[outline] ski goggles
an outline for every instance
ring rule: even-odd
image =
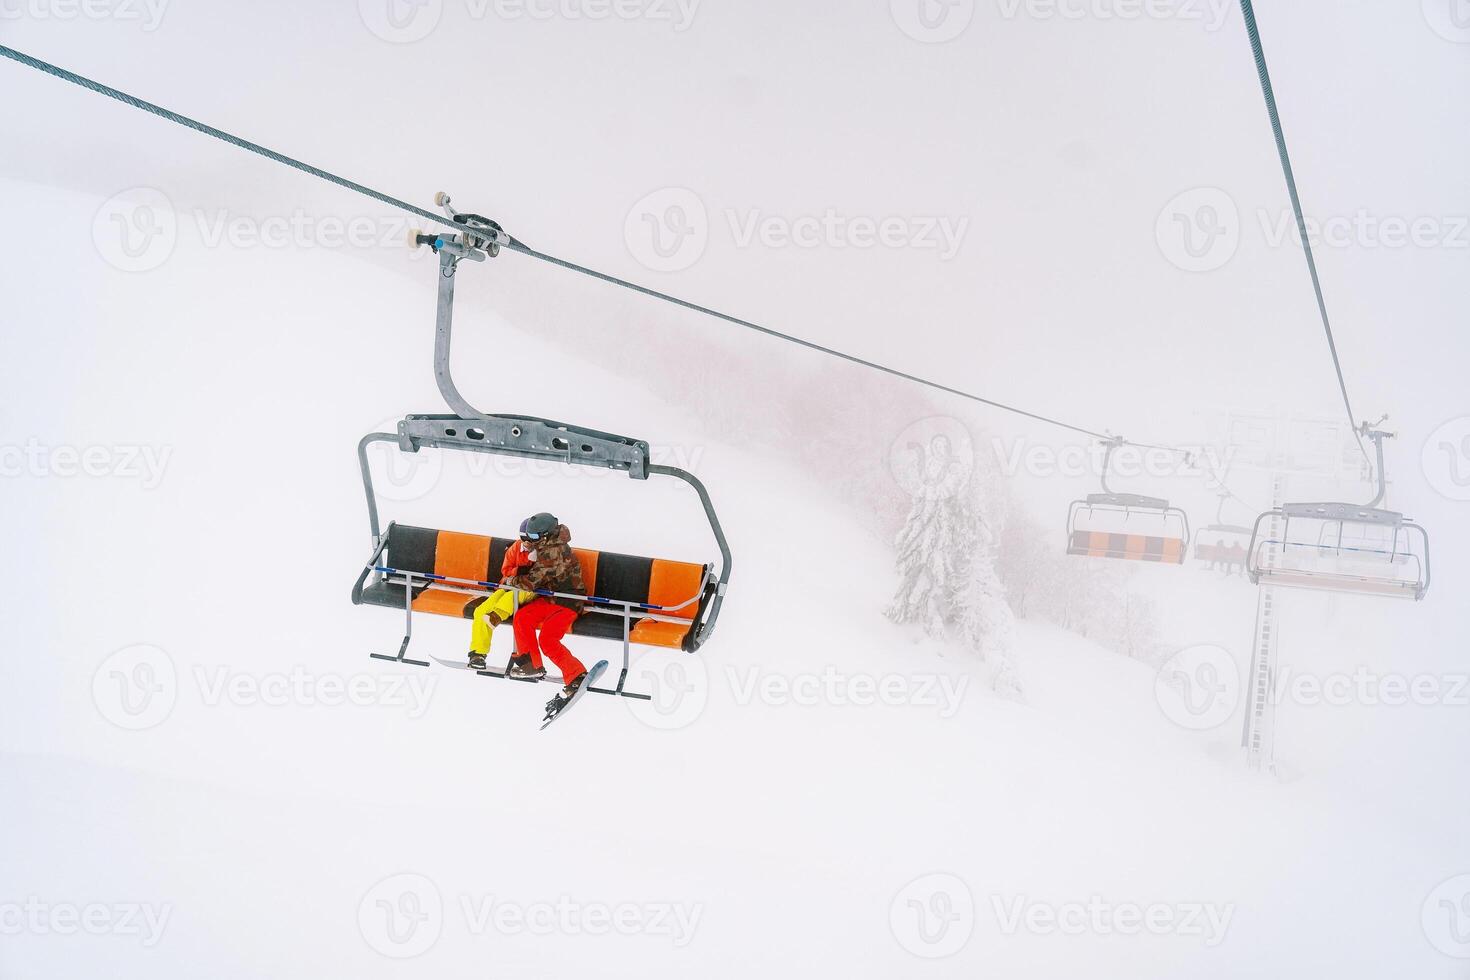
[[[531,543],[539,541],[544,535],[540,533],[530,531],[528,527],[529,520],[522,522],[519,529],[519,534],[520,540],[527,543]]]

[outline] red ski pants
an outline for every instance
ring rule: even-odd
[[[533,667],[541,668],[543,652],[559,670],[565,683],[569,683],[585,672],[586,668],[566,647],[561,641],[576,620],[577,612],[539,597],[517,610],[512,622],[520,654],[531,656]]]

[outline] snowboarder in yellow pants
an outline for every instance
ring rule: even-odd
[[[517,607],[516,589],[499,589],[476,609],[473,618],[470,657],[470,666],[476,669],[484,669],[486,665],[485,657],[490,651],[494,626],[510,621]],[[537,597],[535,593],[521,591],[519,595],[519,604],[524,605]]]
[[[472,621],[471,649],[468,656],[468,664],[472,669],[481,670],[486,668],[486,656],[490,651],[493,628],[511,619],[518,605],[524,605],[537,597],[532,592],[520,591],[517,604],[516,590],[502,588],[494,592],[475,611]],[[533,562],[532,554],[519,539],[507,551],[502,564],[502,581],[508,581]]]

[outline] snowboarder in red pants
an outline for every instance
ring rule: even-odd
[[[570,701],[586,677],[586,668],[561,642],[585,606],[581,599],[539,596],[517,610],[512,622],[519,652],[512,665],[513,675],[528,677],[544,676],[543,655],[551,660],[562,674],[565,686],[559,697]],[[505,584],[524,591],[549,591],[580,596],[586,594],[581,564],[570,546],[570,530],[549,513],[538,513],[521,524],[521,538],[523,549],[532,562]]]

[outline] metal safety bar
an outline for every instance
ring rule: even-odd
[[[516,593],[529,592],[549,598],[564,599],[576,599],[596,605],[625,605],[636,610],[647,610],[656,613],[672,613],[683,608],[691,602],[698,602],[710,580],[710,566],[704,566],[704,573],[700,580],[700,591],[676,605],[655,605],[651,602],[635,602],[630,599],[612,599],[595,595],[582,595],[575,592],[555,592],[550,589],[526,589],[508,582],[484,582],[478,579],[457,579],[453,576],[431,572],[408,572],[379,564],[369,563],[368,570],[391,577],[395,574],[411,574],[419,579],[427,579],[431,582],[448,582],[452,585],[475,586],[493,592],[497,589],[516,589]],[[456,589],[474,595],[479,595],[479,591],[467,589]],[[661,619],[673,619],[673,617],[661,617]]]

